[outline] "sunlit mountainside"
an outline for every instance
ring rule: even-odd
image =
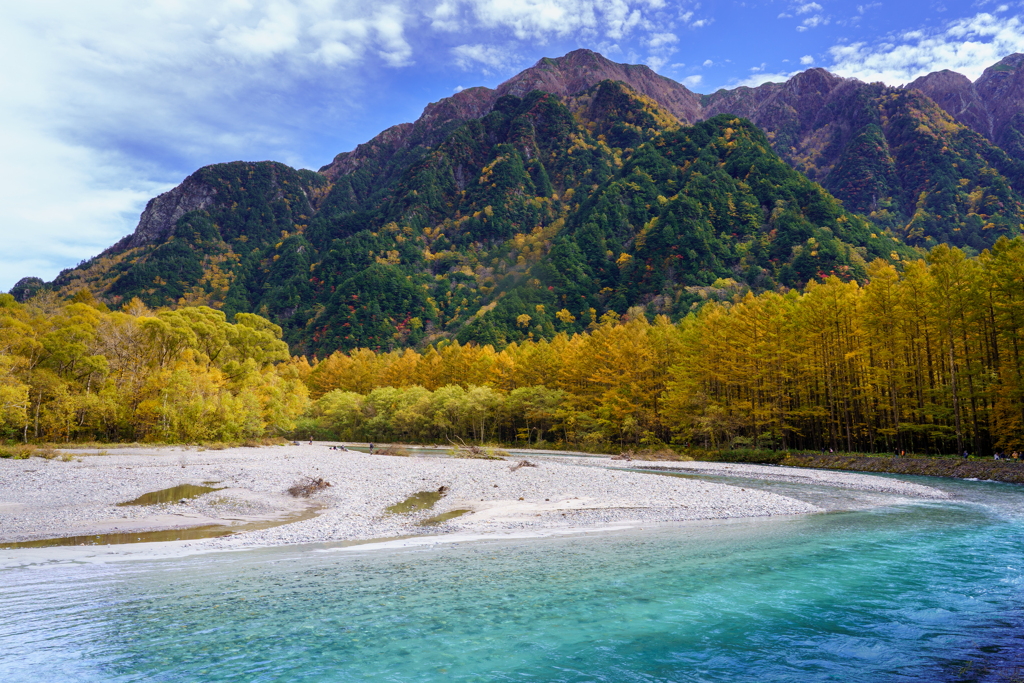
[[[134,234],[48,284],[26,278],[12,292],[21,300],[43,286],[69,296],[85,287],[112,308],[137,296],[151,307],[204,304],[235,312],[256,312],[281,325],[292,352],[320,355],[360,347],[387,349],[450,338],[497,345],[584,329],[610,311],[621,314],[636,306],[677,319],[709,298],[730,297],[745,286],[757,291],[796,287],[828,274],[863,282],[872,259],[901,262],[944,242],[973,253],[1024,230],[1024,75],[1022,54],[1006,57],[973,83],[952,72],[933,73],[904,88],[867,84],[813,68],[785,82],[699,95],[643,66],[619,65],[585,49],[557,59],[545,59],[495,89],[472,88],[428,106],[418,122],[393,127],[314,173],[273,162],[234,162],[204,167],[149,203]]]

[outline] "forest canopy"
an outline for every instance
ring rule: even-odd
[[[706,300],[678,323],[640,307],[583,319],[585,330],[499,345],[442,341],[418,350],[336,352],[322,360],[290,357],[279,327],[256,315],[240,313],[230,323],[222,313],[204,306],[152,312],[137,300],[112,313],[85,293],[63,304],[45,291],[24,305],[0,296],[0,426],[8,438],[65,441],[78,439],[192,441],[296,434],[346,440],[437,442],[457,439],[527,444],[541,441],[576,448],[690,443],[709,447],[826,448],[851,451],[974,452],[1024,448],[1024,239],[1003,239],[974,259],[944,244],[934,248],[926,260],[904,262],[901,269],[879,258],[867,265],[864,284],[831,275],[787,291],[701,290]],[[564,308],[555,317],[565,323],[576,318]],[[713,294],[734,291],[731,299]]]

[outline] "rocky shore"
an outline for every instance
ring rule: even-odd
[[[376,539],[457,532],[476,534],[593,527],[624,522],[644,523],[804,514],[822,510],[814,505],[764,491],[718,483],[610,469],[641,464],[595,458],[528,457],[532,465],[518,466],[520,459],[484,460],[422,456],[402,457],[333,450],[326,445],[302,445],[210,451],[180,448],[119,449],[103,455],[81,450],[70,463],[55,459],[0,460],[0,543],[94,534],[127,533],[208,525],[254,531],[193,541],[192,545],[213,549]],[[940,498],[943,492],[887,478],[796,470],[822,484],[894,492],[913,497]],[[118,506],[143,494],[185,484],[204,485],[219,489],[196,497],[147,506]],[[435,493],[433,507],[407,512],[387,512],[387,508],[420,493]],[[307,478],[322,479],[331,484],[307,498],[289,496],[288,488]],[[743,476],[782,476],[777,468],[730,466],[744,468]],[[709,463],[657,463],[661,466],[708,470]],[[448,512],[453,518],[423,525]]]

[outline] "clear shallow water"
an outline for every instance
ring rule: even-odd
[[[569,538],[479,542],[406,550],[290,548],[102,565],[52,564],[0,571],[0,670],[5,681],[662,681],[911,681],[1012,680],[1024,647],[1024,489],[1001,484],[942,482],[962,500],[774,520],[679,525]]]

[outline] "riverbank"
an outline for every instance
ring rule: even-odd
[[[99,451],[74,451],[73,461],[38,458],[0,461],[0,544],[102,534],[139,535],[161,530],[195,527],[248,531],[228,536],[190,540],[191,547],[214,549],[363,540],[452,533],[479,534],[594,528],[613,524],[763,517],[818,512],[820,507],[765,491],[689,479],[657,477],[605,468],[626,463],[602,458],[573,459],[530,454],[531,465],[519,465],[521,458],[502,460],[473,460],[423,456],[399,457],[333,450],[324,443],[213,451],[183,448],[130,448],[104,454]],[[817,483],[891,492],[920,497],[941,497],[941,492],[889,479],[848,474],[820,474]],[[217,489],[197,496],[149,505],[122,505],[144,494],[187,484]],[[307,478],[322,479],[331,485],[305,499],[288,496],[288,488]],[[390,512],[386,509],[421,493],[432,493],[436,503],[408,511]]]
[[[954,458],[915,458],[884,456],[858,456],[854,455],[802,453],[786,455],[779,464],[790,467],[869,472],[997,481],[1007,483],[1024,484],[1024,464],[1007,460],[965,460]]]

